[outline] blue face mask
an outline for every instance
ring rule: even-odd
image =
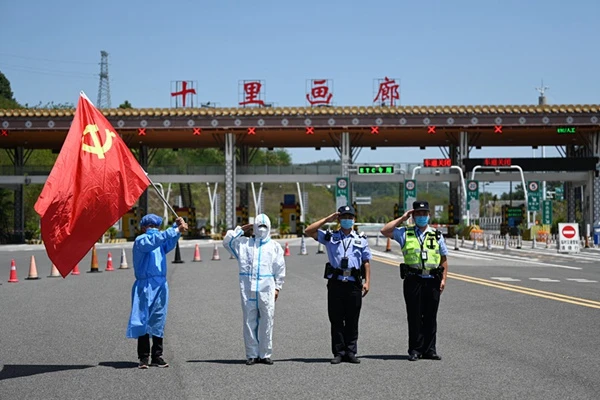
[[[417,216],[414,218],[416,226],[422,227],[428,224],[429,220],[429,216]]]
[[[344,229],[350,229],[352,228],[354,224],[354,220],[352,219],[341,219],[340,222],[341,227]]]

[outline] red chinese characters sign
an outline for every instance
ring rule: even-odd
[[[197,95],[196,88],[196,82],[192,81],[176,81],[171,83],[171,98],[175,100],[175,107],[194,107],[194,101]]]
[[[450,167],[452,164],[450,157],[445,159],[424,159],[423,163],[424,167],[431,167],[435,168],[446,167]]]
[[[330,105],[333,97],[332,88],[332,81],[325,79],[314,79],[310,81],[310,91],[307,90],[306,97],[307,100],[311,106]]]
[[[501,166],[511,166],[511,158],[486,158],[484,161],[484,166],[498,167]]]
[[[400,99],[399,89],[399,85],[394,79],[390,79],[385,76],[384,80],[380,80],[378,86],[378,90],[377,94],[373,100],[374,103],[381,105],[386,105],[386,102],[390,102],[388,104],[393,107],[395,101]]]
[[[264,84],[262,81],[243,81],[241,84],[243,92],[240,93],[242,101],[238,102],[240,106],[252,105],[265,106],[265,103],[263,99],[263,94],[262,92]]]

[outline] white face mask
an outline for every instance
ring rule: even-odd
[[[255,233],[256,238],[261,239],[261,240],[266,238],[269,232],[267,228],[265,227],[260,227],[256,230],[258,231]]]

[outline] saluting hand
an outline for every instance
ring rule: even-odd
[[[339,217],[339,212],[336,212],[330,215],[326,218],[325,222],[333,222],[337,221],[338,215]]]
[[[253,229],[254,224],[246,224],[242,226],[241,225],[241,229],[245,232],[249,231],[249,230]]]

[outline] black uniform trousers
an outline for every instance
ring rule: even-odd
[[[436,353],[437,314],[440,298],[440,278],[436,277],[432,278],[423,278],[417,275],[409,275],[404,279],[403,290],[407,313],[409,339],[408,344],[408,353],[411,354],[415,353],[419,355]]]
[[[151,353],[153,359],[163,356],[163,337],[152,336],[152,350],[150,347],[150,338],[149,334],[147,334],[142,336],[138,337],[138,347],[137,345],[138,357],[140,359],[145,358],[149,358]]]
[[[345,356],[351,353],[356,355],[357,351],[358,328],[360,311],[362,304],[362,288],[357,282],[343,282],[335,279],[329,279],[327,286],[328,288],[328,313],[331,326],[332,352],[334,356]]]

